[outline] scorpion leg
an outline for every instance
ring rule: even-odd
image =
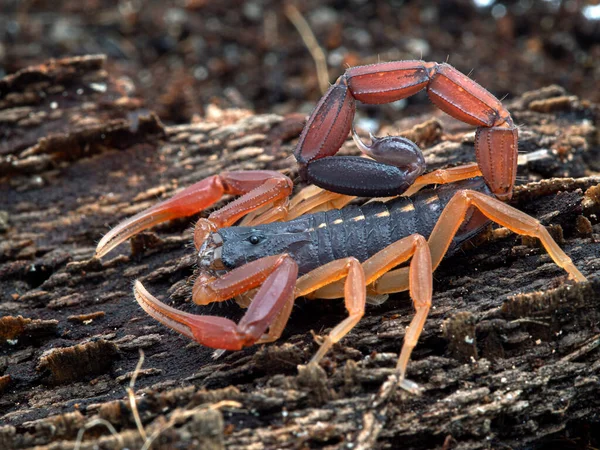
[[[363,263],[367,284],[371,284],[387,272],[412,257],[409,269],[409,290],[416,312],[405,334],[404,341],[397,365],[401,381],[404,377],[407,365],[412,351],[416,345],[421,334],[428,314],[431,307],[432,295],[432,266],[430,250],[424,237],[418,234],[414,234],[395,242],[374,255]]]
[[[239,225],[242,226],[253,226],[286,220],[288,216],[289,204],[289,200],[287,197],[276,201],[271,204],[267,204],[260,208],[247,214],[242,220]]]
[[[234,171],[212,176],[205,179],[185,189],[171,198],[155,205],[122,222],[108,232],[100,241],[96,250],[96,256],[101,257],[132,236],[159,223],[176,218],[189,216],[209,207],[218,201],[225,194],[242,196],[220,210],[216,211],[209,216],[211,226],[218,228],[231,224],[247,213],[266,204],[274,202],[286,197],[291,193],[293,185],[290,179],[279,172],[271,171]]]
[[[315,185],[309,185],[303,189],[291,199],[287,220],[291,220],[305,214],[309,214],[334,209],[339,209],[346,205],[356,197],[337,193],[325,190]]]
[[[443,211],[430,236],[429,240],[434,270],[438,266],[450,245],[454,236],[464,220],[470,207],[475,207],[488,218],[496,223],[509,229],[517,234],[530,236],[538,238],[554,262],[568,272],[571,278],[577,281],[587,280],[575,266],[570,257],[566,255],[550,235],[544,226],[536,219],[506,204],[499,200],[479,192],[468,190],[461,190],[454,195]]]
[[[424,187],[430,185],[435,185],[448,184],[476,177],[483,176],[477,163],[471,163],[446,169],[438,169],[421,176],[417,178],[414,182],[401,196],[409,197],[416,193]],[[381,201],[386,202],[399,196],[394,196],[392,197],[383,197],[370,199],[367,203],[377,201]]]
[[[408,190],[401,195],[406,196],[411,196],[425,186],[430,185],[446,184],[480,176],[482,176],[481,170],[477,162],[445,169],[438,169],[418,177]]]
[[[457,193],[451,200],[446,207],[432,232],[428,242],[432,253],[433,269],[437,268],[446,252],[457,230],[463,222],[469,207],[475,207],[491,220],[509,229],[517,234],[531,236],[539,238],[552,260],[559,266],[565,269],[574,280],[579,281],[587,280],[574,265],[571,260],[555,242],[542,224],[534,218],[492,197],[473,191],[463,191]],[[368,287],[368,293],[373,295],[400,292],[408,289],[409,283],[408,268],[400,268],[384,275]]]
[[[368,287],[369,294],[374,295],[379,295],[402,292],[409,289],[409,267],[403,267],[389,272],[385,274]]]
[[[229,350],[238,350],[255,343],[260,340],[267,328],[281,317],[289,314],[294,297],[294,286],[297,278],[298,266],[290,256],[284,255],[263,258],[252,263],[229,272],[227,278],[214,280],[205,292],[215,292],[217,297],[237,295],[257,286],[261,286],[239,323],[221,317],[196,315],[177,310],[161,302],[149,293],[139,281],[135,282],[134,291],[136,299],[142,308],[151,316],[168,327],[208,347]]]
[[[360,272],[361,283],[370,284],[398,265],[412,258],[409,268],[410,292],[416,312],[407,330],[397,366],[399,372],[400,380],[404,380],[407,365],[412,351],[415,346],[422,331],[431,306],[432,290],[432,266],[429,248],[424,237],[418,234],[414,234],[393,243],[366,260],[362,265],[362,269],[354,268],[355,274],[348,273],[344,291],[344,296],[347,308],[350,313],[349,317],[332,330],[311,362],[318,362],[334,343],[340,340],[358,321],[364,313],[364,306],[366,299],[363,284],[359,287],[354,284],[359,280],[358,276]],[[316,290],[315,297],[320,297],[321,290],[325,285],[339,280],[345,273],[339,270],[350,266],[350,262],[358,263],[353,257],[332,262],[307,274],[298,280],[297,287],[297,295],[306,295]],[[402,381],[401,386],[410,390],[414,390],[415,384],[409,381]],[[361,304],[357,304],[351,295],[357,297],[360,293]],[[350,281],[350,275],[356,277],[356,281]]]
[[[366,299],[365,279],[363,269],[359,261],[353,257],[349,257],[330,262],[304,275],[298,279],[296,286],[296,297],[304,296],[329,283],[345,278],[344,289],[344,299],[346,308],[349,316],[332,329],[311,361],[311,364],[317,364],[332,346],[345,336],[358,322],[364,314]]]

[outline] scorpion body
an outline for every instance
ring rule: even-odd
[[[385,248],[405,237],[415,234],[429,237],[444,208],[458,190],[468,189],[492,195],[482,178],[478,177],[451,184],[422,190],[411,197],[398,197],[387,202],[375,201],[360,206],[350,205],[340,209],[304,215],[287,222],[277,222],[251,227],[229,227],[218,230],[219,238],[208,238],[207,243],[222,240],[221,250],[216,252],[225,268],[230,270],[266,256],[287,253],[297,262],[299,275],[303,275],[334,260],[351,257],[363,262]],[[462,243],[476,235],[490,221],[472,212],[454,238],[449,250],[451,254]],[[201,250],[200,259],[212,265],[217,262],[205,259],[203,253],[210,250],[210,243]]]
[[[170,307],[152,295],[138,280],[133,291],[141,307],[156,320],[205,346],[235,351],[258,342],[270,342],[280,338],[297,297],[343,298],[349,315],[328,333],[310,364],[318,364],[327,352],[361,320],[368,298],[409,290],[416,311],[406,332],[397,365],[397,378],[406,389],[415,387],[404,378],[410,355],[419,338],[432,305],[433,273],[443,257],[480,231],[490,220],[520,235],[537,237],[555,263],[566,270],[574,281],[587,280],[539,221],[505,203],[511,198],[516,177],[518,131],[508,111],[495,96],[448,64],[422,61],[397,61],[350,68],[331,86],[308,119],[295,151],[300,177],[321,187],[308,186],[288,201],[294,183],[280,172],[262,170],[225,172],[205,178],[168,199],[120,223],[100,240],[96,253],[99,258],[136,233],[164,221],[193,214],[211,207],[225,194],[239,197],[196,223],[193,239],[200,256],[198,276],[192,290],[192,300],[199,305],[252,295],[246,313],[238,323],[222,317],[195,315]],[[425,159],[417,145],[401,137],[372,138],[370,146],[361,142],[352,126],[357,101],[369,104],[389,103],[411,96],[423,89],[438,107],[454,118],[476,127],[474,146],[476,163],[425,173]],[[336,155],[351,130],[359,149],[371,159]],[[347,206],[354,196],[371,197],[405,195],[388,202],[370,202],[360,206]]]

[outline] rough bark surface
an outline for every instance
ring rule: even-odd
[[[424,388],[420,397],[391,388],[387,382],[413,311],[407,293],[395,295],[381,306],[369,308],[364,319],[327,357],[319,371],[303,367],[318,346],[311,331],[321,335],[346,315],[341,301],[298,301],[285,334],[277,343],[212,357],[213,351],[194,344],[153,321],[134,302],[130,286],[135,278],[182,310],[240,317],[240,310],[233,302],[201,308],[188,303],[195,263],[191,240],[193,218],[166,223],[133,239],[100,261],[93,258],[96,242],[111,226],[195,181],[227,169],[277,169],[295,176],[293,127],[280,116],[211,108],[200,122],[166,128],[102,69],[102,56],[53,61],[0,80],[0,448],[142,448],[145,438],[139,433],[126,391],[143,348],[145,359],[134,386],[138,414],[147,436],[154,438],[152,448],[399,448],[496,448],[597,447],[600,416],[600,250],[598,216],[600,212],[598,108],[554,86],[528,93],[507,104],[520,129],[520,150],[544,156],[519,167],[524,180],[511,204],[543,221],[590,282],[573,284],[536,243],[501,230],[490,231],[472,247],[444,261],[435,274],[434,306],[407,374]],[[390,132],[403,130],[423,147],[430,169],[473,160],[473,130],[436,112],[399,121]],[[349,141],[342,151],[355,152]]]

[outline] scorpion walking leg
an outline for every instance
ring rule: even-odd
[[[424,237],[418,234],[414,234],[395,242],[377,253],[363,263],[364,281],[367,285],[372,283],[396,266],[412,258],[410,266],[407,270],[409,275],[410,294],[415,307],[416,313],[407,331],[397,366],[401,380],[403,380],[411,353],[416,344],[423,329],[426,318],[431,307],[432,289],[432,266],[429,248]],[[305,295],[318,289],[314,296],[319,297],[328,289],[324,285],[337,281],[340,277],[330,277],[326,282],[308,279],[319,268],[300,279],[297,286],[299,290],[304,288],[300,281],[310,282],[310,289],[303,290],[299,295]],[[360,318],[359,316],[352,325],[346,329],[341,324],[332,331],[330,336],[342,329],[344,336]],[[414,383],[408,382],[401,385],[408,389],[414,389]],[[325,343],[313,360],[323,355]],[[345,298],[348,303],[348,281],[346,281],[345,292]],[[322,268],[327,268],[328,264]]]
[[[411,196],[425,186],[429,185],[446,184],[480,176],[482,175],[481,170],[476,162],[460,166],[444,169],[438,169],[418,177],[408,190],[401,195],[406,196]]]
[[[491,220],[505,227],[518,234],[538,237],[555,263],[566,270],[573,279],[577,281],[587,280],[574,265],[571,260],[555,242],[542,224],[534,218],[494,198],[475,191],[463,191],[457,193],[447,205],[430,236],[429,240],[434,270],[437,268],[445,254],[453,238],[464,219],[469,207],[476,207]],[[409,289],[409,279],[408,268],[401,268],[385,274],[368,287],[368,294],[381,294],[399,292]]]
[[[416,193],[425,186],[447,184],[456,182],[480,176],[482,176],[482,172],[477,163],[470,163],[465,165],[444,169],[438,169],[417,178],[414,183],[400,196],[409,197]],[[366,202],[381,201],[386,202],[399,196],[394,196],[392,197],[374,198]]]
[[[256,210],[251,212],[243,218],[239,225],[240,226],[253,226],[286,220],[288,216],[289,200],[287,197],[274,202],[272,204],[268,204]]]
[[[344,294],[345,306],[349,313],[348,317],[332,329],[311,361],[312,364],[317,364],[332,346],[345,336],[358,322],[364,314],[366,299],[364,271],[359,261],[352,257],[333,261],[310,272],[298,279],[295,297],[305,296],[325,285],[341,279],[345,277]]]
[[[346,205],[356,197],[337,193],[325,190],[315,185],[310,185],[302,190],[291,199],[287,220],[291,220],[305,214],[309,214],[332,209],[339,209]]]
[[[409,274],[410,293],[416,312],[406,332],[402,348],[397,365],[399,375],[400,385],[407,390],[415,390],[415,384],[404,379],[408,362],[413,349],[416,345],[423,328],[431,306],[432,292],[432,268],[430,252],[426,240],[421,235],[415,234],[402,239],[388,246],[363,263],[366,284],[371,284],[391,269],[412,257],[411,265],[407,270]]]
[[[363,263],[367,284],[371,284],[393,268],[412,257],[409,269],[409,290],[416,312],[406,332],[403,345],[397,365],[399,371],[400,379],[403,380],[411,353],[415,346],[423,329],[427,316],[431,307],[432,293],[432,266],[430,250],[424,237],[418,234],[414,234],[395,242],[374,255]]]
[[[503,226],[520,235],[525,235],[539,238],[546,251],[556,264],[566,270],[573,279],[577,281],[587,280],[575,266],[570,259],[552,238],[544,226],[536,219],[494,198],[478,192],[469,190],[463,190],[456,193],[445,208],[430,236],[429,240],[434,270],[438,266],[450,245],[453,238],[463,221],[470,207],[475,207],[491,220]]]
[[[479,176],[481,176],[481,171],[477,163],[472,163],[447,169],[438,169],[419,177],[414,183],[402,196],[411,196],[425,186],[435,184],[447,184]],[[368,295],[378,295],[401,292],[409,289],[409,269],[406,267],[387,272],[367,287],[367,291]]]
[[[409,267],[404,267],[389,272],[385,274],[368,287],[368,293],[374,295],[378,295],[402,292],[409,289]]]
[[[289,314],[294,297],[294,290],[298,269],[296,262],[288,254],[263,258],[229,272],[227,278],[214,279],[202,294],[214,293],[215,298],[238,295],[260,285],[261,286],[243,317],[238,324],[223,317],[194,315],[173,308],[161,302],[149,293],[139,281],[135,282],[134,293],[137,301],[148,314],[170,328],[208,347],[229,350],[238,350],[257,342],[272,323],[277,322],[278,316]]]

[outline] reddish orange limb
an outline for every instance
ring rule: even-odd
[[[155,225],[169,220],[194,214],[213,205],[225,194],[234,195],[241,195],[241,197],[220,210],[213,212],[211,222],[215,228],[226,226],[249,212],[262,206],[267,203],[277,201],[290,195],[293,185],[290,179],[278,172],[272,171],[241,171],[239,172],[227,172],[207,178],[185,189],[171,198],[156,205],[120,223],[107,233],[98,244],[96,251],[96,256],[101,257],[132,236]]]
[[[346,308],[348,312],[348,317],[332,329],[311,361],[312,364],[317,364],[332,346],[344,337],[358,322],[364,314],[366,300],[365,279],[363,269],[359,261],[352,257],[333,261],[310,272],[298,279],[295,296],[298,297],[306,295],[329,283],[345,278],[344,289],[344,299]]]
[[[413,247],[410,251],[413,253],[409,271],[410,293],[416,312],[405,334],[403,346],[398,360],[397,367],[400,373],[400,379],[404,379],[407,365],[410,359],[410,356],[419,339],[432,304],[432,262],[429,248],[423,236],[417,235]]]
[[[402,196],[411,196],[425,186],[429,185],[444,184],[452,183],[463,180],[476,177],[482,175],[479,165],[476,163],[472,163],[445,169],[439,169],[425,174],[417,178],[413,184]]]
[[[260,340],[267,329],[282,314],[289,316],[289,305],[293,300],[295,282],[297,277],[298,267],[294,260],[285,254],[275,257],[264,258],[255,262],[264,264],[257,272],[257,277],[250,276],[245,272],[235,274],[223,282],[226,286],[222,287],[222,292],[244,292],[254,286],[268,271],[268,274],[244,315],[238,324],[223,317],[194,315],[173,308],[161,302],[149,293],[139,281],[135,282],[134,293],[137,301],[148,314],[166,326],[208,347],[229,350],[238,350],[253,344]],[[240,279],[249,283],[245,285]]]
[[[169,199],[149,208],[120,223],[103,236],[96,249],[96,256],[101,257],[126,240],[136,234],[155,225],[175,218],[188,216],[208,207],[220,199],[224,191],[220,176],[211,176],[191,186]]]
[[[411,390],[415,389],[414,383],[404,379],[408,362],[421,333],[431,306],[432,292],[432,265],[429,247],[423,236],[416,234],[402,239],[388,246],[368,259],[360,267],[354,257],[335,261],[313,271],[300,278],[297,283],[296,296],[305,295],[314,292],[319,299],[334,282],[339,288],[337,281],[346,276],[343,294],[349,314],[348,318],[332,330],[326,340],[313,359],[313,362],[319,361],[334,342],[339,341],[358,321],[363,314],[366,299],[364,285],[373,283],[394,267],[412,258],[409,268],[409,279],[410,293],[416,313],[407,330],[397,366],[402,387]],[[337,292],[333,297],[340,297]]]
[[[285,198],[280,200],[275,201],[271,204],[267,204],[256,210],[251,212],[243,218],[239,225],[242,226],[253,226],[285,220],[288,216],[289,204],[289,198]]]
[[[399,240],[378,252],[370,258],[363,262],[366,279],[367,289],[368,294],[377,296],[378,295],[404,291],[409,289],[409,267],[393,270],[392,269],[406,261],[410,258],[423,237],[419,235],[415,234]],[[335,282],[319,288],[311,297],[328,299],[339,298],[343,295],[343,285],[339,282]],[[384,289],[379,287],[382,279],[389,280],[385,285],[392,284],[398,290]],[[399,276],[399,281],[397,282],[397,273]]]
[[[293,182],[286,176],[278,172],[270,171],[242,171],[228,173],[228,190],[224,193],[241,196],[222,208],[211,213],[207,219],[202,218],[197,222],[194,232],[194,241],[196,249],[200,249],[208,234],[221,228],[233,225],[236,221],[249,213],[259,210],[266,206],[281,205],[291,195],[293,188]],[[267,217],[273,221],[281,217],[281,210],[277,211]],[[262,218],[264,223],[265,218],[263,214]]]
[[[227,300],[244,293],[263,284],[269,275],[282,263],[284,256],[280,255],[273,255],[264,257],[239,267],[228,272],[219,277],[216,277],[201,273],[195,281],[192,291],[192,299],[196,304],[203,305]],[[285,259],[290,258],[285,255]]]
[[[476,191],[464,190],[456,193],[444,209],[429,238],[429,244],[432,256],[433,268],[437,268],[450,245],[454,236],[466,217],[467,212],[471,207],[475,207],[488,218],[494,222],[509,229],[517,234],[535,237],[539,239],[553,261],[568,272],[571,278],[577,281],[585,281],[586,279],[550,235],[544,226],[536,219],[494,198]]]
[[[273,342],[279,339],[284,330],[286,326],[292,311],[294,304],[295,296],[290,296],[288,301],[287,301],[282,309],[276,317],[269,326],[267,334],[262,336],[256,343],[258,344],[267,343]]]
[[[346,205],[357,197],[340,194],[322,189],[314,185],[310,185],[303,189],[291,199],[287,217],[286,220],[291,220],[305,214],[309,214],[334,209],[339,209]]]
[[[517,234],[531,236],[539,238],[549,255],[556,264],[566,270],[572,279],[578,281],[585,281],[586,277],[577,269],[570,259],[552,238],[544,226],[534,218],[494,198],[478,192],[466,190],[458,192],[447,205],[430,236],[428,242],[431,250],[433,271],[437,268],[447,251],[456,232],[463,222],[470,207],[475,207],[489,219],[509,229]],[[409,288],[409,279],[408,268],[404,267],[385,274],[368,287],[368,294],[378,295],[403,291]],[[327,294],[334,295],[335,291]]]
[[[287,176],[275,171],[241,171],[231,172],[220,176],[225,177],[226,185],[225,194],[240,195],[237,199],[209,215],[208,219],[219,228],[232,225],[243,216],[268,204],[272,204],[286,198],[292,193],[293,183]]]
[[[418,234],[414,234],[395,242],[377,253],[363,263],[364,270],[367,284],[371,284],[395,267],[412,257],[409,269],[409,283],[410,293],[416,312],[414,317],[406,332],[403,345],[397,365],[401,381],[404,377],[408,361],[422,331],[429,311],[431,307],[432,291],[432,262],[429,247],[424,237]]]
[[[405,238],[385,248],[363,263],[369,294],[376,295],[403,291],[409,289],[416,309],[416,313],[405,336],[405,341],[398,363],[400,374],[404,374],[411,353],[422,331],[431,303],[431,293],[432,285],[431,272],[437,268],[448,249],[456,233],[464,221],[469,208],[475,207],[489,219],[505,227],[518,234],[538,237],[555,263],[566,270],[575,281],[586,281],[585,277],[574,265],[569,257],[564,253],[539,221],[516,209],[492,197],[475,191],[465,190],[458,192],[447,205],[432,232],[426,245],[423,237],[416,235]],[[339,282],[320,287],[313,295],[319,298],[337,298],[341,295]],[[408,259],[412,254],[413,258],[410,267],[389,271]]]
[[[380,278],[368,286],[368,293],[372,295],[380,295],[401,292],[405,291],[409,289],[409,267],[404,267],[399,269],[393,270],[385,274]]]

